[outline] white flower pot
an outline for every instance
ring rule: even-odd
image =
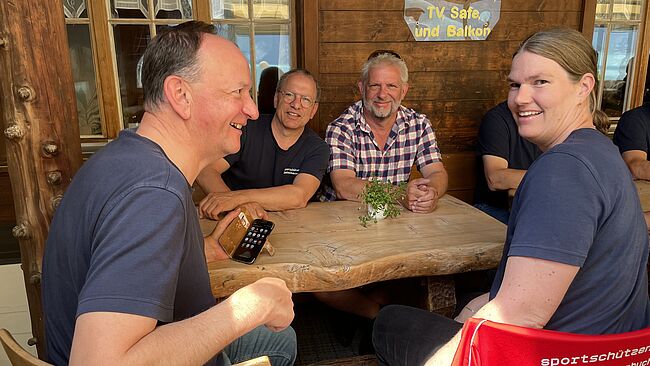
[[[368,204],[367,208],[369,216],[371,216],[372,217],[374,213],[374,218],[377,220],[384,219],[385,217],[385,210],[383,209],[375,209],[372,205]]]

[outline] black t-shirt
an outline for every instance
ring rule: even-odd
[[[325,173],[329,158],[329,147],[317,134],[307,127],[297,141],[287,150],[283,150],[277,143],[272,133],[271,126],[272,115],[262,115],[257,121],[249,121],[242,131],[240,152],[226,156],[225,160],[230,164],[230,168],[222,174],[222,178],[231,190],[266,188],[291,184],[299,173],[306,173],[315,177],[320,181]]]
[[[632,150],[640,150],[648,153],[650,146],[650,104],[645,104],[642,106],[625,112],[621,117],[616,128],[613,139],[614,142],[618,147],[621,153]],[[647,159],[650,160],[650,154]]]
[[[486,203],[495,207],[508,208],[508,200],[507,191],[490,191],[484,172],[483,155],[490,155],[500,157],[508,161],[508,168],[527,170],[532,163],[541,153],[537,146],[521,137],[518,133],[518,128],[506,102],[502,102],[487,112],[482,120],[479,130],[477,149],[477,183],[475,193],[475,203]]]

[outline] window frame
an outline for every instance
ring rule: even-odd
[[[635,47],[634,62],[631,72],[630,82],[626,85],[625,98],[622,113],[630,109],[638,107],[642,104],[645,85],[650,48],[650,27],[647,27],[648,17],[650,9],[650,0],[644,0],[644,2],[639,20],[630,21],[624,20],[608,20],[596,19],[596,14],[597,0],[588,0],[592,3],[589,7],[590,11],[585,10],[585,24],[590,28],[591,36],[589,39],[593,39],[596,26],[605,26],[607,30],[606,36],[604,42],[604,52],[603,70],[605,70],[609,44],[609,39],[612,27],[619,25],[638,25],[638,39]],[[597,104],[600,109],[602,101],[604,88],[604,81],[600,80],[597,92]],[[620,117],[609,117],[611,124],[609,132],[612,135]],[[609,12],[613,12],[613,0],[611,0]]]
[[[156,19],[154,13],[147,18],[110,18],[110,0],[86,0],[86,5],[88,20],[82,20],[65,18],[66,24],[88,24],[90,33],[92,53],[93,58],[102,126],[102,136],[92,135],[81,135],[82,150],[85,157],[95,150],[116,137],[123,128],[122,104],[121,100],[117,59],[113,29],[115,25],[127,24],[138,25],[148,25],[151,37],[156,35],[156,25],[177,24],[187,19]],[[289,0],[289,19],[257,19],[253,18],[254,4],[260,0],[247,0],[249,15],[249,19],[212,19],[211,12],[211,0],[191,0],[192,6],[192,19],[215,24],[244,24],[249,25],[251,65],[251,77],[255,78],[256,65],[255,50],[255,24],[288,24],[292,67],[296,67],[299,60],[298,55],[299,28],[297,12],[299,0]],[[153,9],[153,0],[147,0],[149,9]],[[257,85],[253,85],[252,94],[256,95]]]

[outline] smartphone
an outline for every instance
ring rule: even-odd
[[[254,219],[251,225],[237,247],[232,254],[231,259],[248,264],[252,264],[256,259],[263,247],[269,234],[270,234],[274,227],[274,223],[270,221],[261,219]]]

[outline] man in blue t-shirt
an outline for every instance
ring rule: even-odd
[[[621,117],[616,128],[613,139],[629,169],[635,179],[650,180],[650,157],[648,153],[650,149],[650,103],[625,112]],[[647,224],[650,228],[650,212],[646,211],[644,215]]]
[[[523,178],[526,171],[532,163],[541,153],[538,147],[521,137],[518,132],[518,128],[511,112],[507,105],[507,100],[488,111],[482,120],[479,130],[477,149],[478,161],[477,183],[475,193],[475,206],[507,225],[509,216],[509,205],[508,190],[517,188]]]
[[[291,365],[296,357],[296,335],[289,326],[293,318],[291,294],[282,279],[266,278],[240,289],[218,305],[212,295],[206,262],[225,257],[216,240],[239,211],[234,211],[221,220],[210,235],[203,237],[191,193],[191,185],[202,168],[221,157],[238,151],[242,124],[257,117],[258,112],[249,94],[251,84],[248,63],[235,44],[216,35],[213,25],[192,21],[160,32],[149,44],[143,57],[144,115],[137,131],[126,130],[85,163],[73,179],[51,223],[43,260],[42,290],[48,355],[54,365],[194,364],[225,365],[268,354],[274,364]]]
[[[305,207],[318,188],[325,172],[329,156],[329,149],[326,143],[306,125],[316,112],[320,95],[318,83],[310,72],[303,69],[293,69],[282,75],[278,82],[274,100],[276,111],[274,115],[263,115],[257,120],[243,126],[240,151],[219,160],[202,171],[197,181],[207,195],[199,204],[201,215],[215,219],[219,213],[231,210],[245,203],[254,202],[260,217],[264,214],[262,209],[273,211],[300,208]]]

